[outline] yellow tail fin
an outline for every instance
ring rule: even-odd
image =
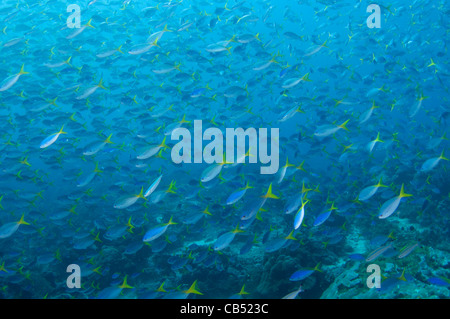
[[[7,272],[5,273],[9,272],[5,269],[5,263],[4,261],[0,267],[0,271]]]
[[[29,223],[24,220],[24,213],[21,217],[21,218],[17,223],[20,225],[30,225]]]
[[[179,224],[172,221],[173,217],[174,216],[171,216],[169,222],[163,225],[174,225]]]
[[[91,19],[87,22],[86,26],[91,28],[95,28],[94,25],[93,27],[91,23],[92,19]]]
[[[187,121],[186,118],[186,114],[184,114],[182,120],[178,123],[189,123],[192,121]]]
[[[272,191],[272,182],[269,186],[267,193],[263,196],[261,197],[266,198],[280,199],[279,198],[279,197],[273,194]]]
[[[171,193],[176,194],[175,189],[176,191],[175,183],[176,182],[172,180],[170,184],[168,190],[167,188],[166,193]]]
[[[305,160],[298,166],[296,166],[296,169],[301,170],[305,172],[307,171],[303,168],[303,167]]]
[[[377,136],[375,141],[380,142],[385,142],[380,139],[380,133],[378,132]]]
[[[212,215],[209,211],[209,207],[208,205],[204,211],[202,211],[202,213],[212,216]]]
[[[153,46],[161,47],[157,44],[158,39],[157,37],[152,43]]]
[[[203,293],[199,292],[196,287],[197,281],[196,279],[194,282],[188,290],[182,291],[187,294],[193,293],[196,294],[203,295]]]
[[[284,167],[292,167],[296,165],[289,163],[288,158],[287,156],[286,161],[286,163]]]
[[[112,134],[110,134],[106,139],[104,142],[104,143],[113,144],[114,144],[111,140]]]
[[[166,149],[167,148],[168,148],[170,147],[166,145],[165,142],[167,137],[165,136],[162,142],[159,146]]]
[[[98,87],[99,87],[106,90],[106,88],[103,84],[103,79],[100,79],[99,84],[98,82]]]
[[[63,129],[64,129],[64,125],[63,125],[59,132],[56,134],[67,134],[67,132],[64,132]]]
[[[19,72],[20,75],[29,74],[29,72],[24,71],[24,63],[21,67],[20,71]]]
[[[135,196],[139,198],[145,199],[146,200],[145,196],[144,198],[143,191],[144,193],[143,187],[141,187],[140,193],[136,195]]]
[[[321,272],[323,271],[319,269],[320,263],[320,262],[315,266],[314,270],[317,271]]]
[[[159,292],[167,292],[163,287],[165,283],[165,280],[156,291]]]
[[[346,126],[349,121],[348,119],[347,121],[346,121],[340,125],[338,126],[341,128],[347,130],[345,131],[349,131],[349,130]]]
[[[405,268],[402,272],[401,276],[396,279],[398,279],[406,282],[407,280],[404,275],[405,275]]]
[[[102,173],[103,171],[99,169],[98,162],[96,162],[96,165],[94,171],[96,173]]]
[[[409,197],[413,196],[412,194],[408,194],[404,192],[404,184],[402,184],[401,190],[399,196],[401,198],[405,197]]]
[[[312,80],[309,79],[309,73],[305,74],[302,78],[303,81],[311,82]]]
[[[250,186],[249,181],[247,181],[246,185],[243,189],[242,187],[242,191],[244,189],[250,189],[255,187]]]
[[[121,286],[118,286],[123,289],[125,288],[129,288],[127,289],[135,288],[127,284],[127,275],[126,275],[123,282]]]
[[[387,186],[382,184],[382,179],[381,177],[378,183],[375,187],[389,187]]]
[[[301,193],[304,194],[302,193],[306,193],[312,190],[313,189],[310,189],[306,187],[305,186],[304,181],[302,184],[302,189]]]
[[[449,161],[449,159],[444,156],[444,149],[441,153],[440,157],[439,158],[443,160]]]
[[[59,98],[57,97],[54,99],[49,101],[49,103],[55,106],[59,106],[56,104],[56,100]]]
[[[244,295],[245,293],[245,295],[249,294],[249,293],[245,291],[245,284],[244,284],[241,289],[239,293],[237,294],[240,295]]]
[[[388,235],[388,239],[389,238],[394,240],[395,238],[393,235],[394,231],[393,231]]]
[[[239,223],[232,232],[231,230],[232,233],[240,233],[245,232],[239,228]]]
[[[285,239],[290,240],[297,240],[293,235],[294,230],[292,230],[286,238],[285,236]]]

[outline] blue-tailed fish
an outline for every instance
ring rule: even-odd
[[[403,183],[399,195],[385,202],[381,207],[378,214],[378,218],[383,219],[387,218],[388,217],[394,213],[398,207],[402,198],[413,196],[410,194],[408,194],[404,192],[404,186]]]
[[[286,164],[279,170],[278,174],[278,178],[277,182],[278,184],[282,182],[286,174],[288,167],[295,167],[295,165],[290,163],[289,162],[287,157],[286,160]]]
[[[385,142],[380,139],[380,133],[378,132],[376,139],[373,140],[368,143],[366,147],[369,153],[371,153],[373,150],[375,146],[378,142]]]
[[[328,48],[327,44],[328,40],[326,40],[323,44],[314,46],[307,49],[306,51],[307,51],[304,56],[305,57],[311,56],[317,53],[323,48]]]
[[[348,131],[348,129],[346,126],[349,121],[350,120],[348,120],[339,125],[332,124],[330,125],[323,125],[318,127],[315,132],[314,135],[318,137],[326,137],[335,133],[341,129]]]
[[[241,298],[245,295],[249,295],[249,293],[245,291],[245,284],[244,284],[241,289],[240,292],[229,297],[229,299],[243,299]]]
[[[272,193],[272,182],[269,186],[269,187],[265,195],[261,196],[263,198],[267,198],[277,199],[281,198],[276,195]]]
[[[302,81],[311,82],[311,81],[308,76],[309,76],[309,72],[302,77],[298,78],[292,78],[285,80],[282,86],[283,89],[288,89],[293,87],[297,85]]]
[[[377,192],[378,188],[383,187],[387,187],[387,186],[382,184],[382,179],[380,178],[379,182],[375,185],[369,186],[363,189],[358,195],[358,200],[363,201],[365,201],[371,198]]]
[[[143,188],[142,186],[140,193],[132,196],[124,196],[118,199],[114,204],[114,208],[119,209],[124,209],[136,203],[139,198],[146,200],[145,196],[144,198]]]
[[[291,118],[297,113],[304,113],[304,112],[301,108],[301,106],[297,106],[297,105],[295,106],[282,115],[278,121],[279,122],[284,122]]]
[[[297,240],[293,235],[294,230],[292,230],[289,234],[288,236],[280,238],[276,238],[266,243],[265,248],[265,252],[273,252],[277,251],[283,247],[287,242],[288,240],[292,240],[296,241]]]
[[[363,113],[360,117],[359,124],[363,124],[368,121],[371,117],[373,113],[374,109],[380,107],[375,105],[375,101],[373,101],[373,104],[371,108]]]
[[[164,299],[187,299],[190,294],[203,295],[203,293],[201,293],[197,287],[197,280],[195,280],[188,290],[178,291],[169,293],[163,296]]]
[[[252,218],[257,215],[257,214],[265,203],[267,199],[268,198],[258,198],[253,201],[246,207],[245,207],[243,212],[240,217],[241,220],[248,220]]]
[[[297,212],[294,218],[294,229],[298,229],[301,225],[303,221],[305,213],[305,206],[309,201],[310,200],[305,200],[304,203],[302,198],[301,202],[301,206]]]
[[[328,219],[331,214],[332,211],[337,209],[334,205],[334,203],[332,203],[332,207],[319,214],[316,218],[313,223],[313,226],[318,226],[322,224]]]
[[[119,286],[107,287],[109,288],[104,289],[97,294],[97,299],[116,299],[121,293],[123,289],[130,289],[134,288],[127,283],[127,274],[124,279],[122,284]]]
[[[235,237],[236,233],[244,232],[239,228],[239,225],[237,225],[235,229],[231,231],[225,233],[218,237],[213,247],[215,251],[219,251],[224,249],[229,246],[229,245],[233,240]]]
[[[58,139],[61,134],[66,134],[68,133],[63,131],[64,127],[64,125],[63,125],[60,130],[59,132],[55,133],[50,135],[41,142],[40,147],[41,148],[46,148],[53,144]]]
[[[412,105],[409,111],[409,117],[411,118],[415,116],[419,111],[422,106],[423,100],[427,99],[428,97],[421,94],[422,95],[418,98],[416,103]]]
[[[69,40],[74,38],[83,32],[87,27],[92,28],[94,28],[91,24],[92,19],[90,19],[87,23],[79,28],[75,28],[75,29],[71,34],[66,37],[66,39],[70,39]]]
[[[96,56],[99,58],[105,58],[113,55],[118,52],[123,54],[122,49],[121,51],[122,45],[117,48],[116,49],[103,51],[97,54]]]
[[[98,88],[102,88],[102,89],[106,90],[106,88],[103,84],[103,79],[100,79],[99,83],[98,84],[87,89],[81,95],[76,97],[77,101],[78,100],[86,99],[95,92]]]
[[[99,165],[97,161],[96,164],[96,165],[93,171],[88,174],[89,175],[84,176],[78,180],[77,188],[78,187],[83,187],[87,185],[93,180],[96,175],[102,173],[103,171],[99,169],[98,165]]]
[[[298,295],[299,293],[303,291],[302,289],[302,285],[300,285],[298,289],[288,294],[281,299],[295,299]]]
[[[140,160],[147,159],[157,154],[161,149],[166,149],[170,147],[165,144],[166,139],[166,135],[160,145],[153,145],[145,148],[143,152],[141,152],[140,156],[139,154],[136,158]]]
[[[237,191],[233,192],[227,199],[226,201],[226,205],[230,205],[234,204],[240,200],[245,194],[247,190],[247,189],[254,188],[249,185],[249,182],[247,182],[246,186],[242,188],[241,188]]]
[[[146,232],[143,238],[144,243],[145,242],[149,242],[154,240],[158,238],[165,233],[169,226],[171,225],[175,225],[178,224],[172,221],[172,215],[168,223],[163,224],[163,225],[152,229]]]
[[[157,178],[156,178],[145,192],[144,195],[145,198],[151,195],[155,189],[156,189],[160,182],[162,178],[163,174],[162,174]]]
[[[377,258],[384,253],[389,249],[392,248],[393,243],[391,242],[386,245],[378,248],[371,252],[367,257],[365,261],[368,262],[375,260]]]
[[[0,227],[0,239],[7,238],[11,236],[13,234],[18,230],[20,225],[30,225],[28,222],[24,221],[24,215],[22,215],[19,221],[15,222],[6,223]]]
[[[111,140],[112,133],[103,141],[99,142],[95,142],[91,143],[87,146],[85,148],[83,152],[83,155],[88,156],[94,155],[98,153],[99,151],[103,149],[106,144],[113,144],[113,142]]]
[[[440,153],[442,154],[438,157],[431,158],[425,161],[422,165],[420,171],[422,172],[426,172],[430,171],[437,166],[440,161],[443,160],[449,161],[449,159],[444,156],[444,150]]]
[[[420,244],[421,243],[417,242],[415,243],[410,245],[401,250],[400,254],[396,257],[400,259],[407,257],[411,252],[417,248]]]
[[[201,182],[205,183],[210,181],[220,174],[221,171],[223,167],[223,165],[219,163],[220,164],[213,164],[209,166],[202,172],[201,177]]]
[[[291,281],[296,281],[303,280],[310,276],[315,271],[323,272],[319,269],[320,262],[312,269],[301,269],[293,273],[289,279]]]
[[[285,214],[290,214],[294,212],[299,208],[302,203],[303,194],[301,193],[297,194],[296,194],[288,200],[285,206],[284,210]]]
[[[1,82],[0,85],[0,92],[5,91],[12,87],[19,79],[21,75],[29,74],[29,72],[25,72],[24,70],[24,66],[23,64],[19,72],[19,73],[16,74],[8,77]]]

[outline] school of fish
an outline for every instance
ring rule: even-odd
[[[447,0],[379,1],[381,28],[368,27],[370,0],[289,0],[182,0],[166,1],[102,0],[78,1],[80,26],[69,26],[69,20],[77,22],[76,9],[68,10],[71,1],[41,0],[4,0],[0,7],[0,298],[97,299],[134,298],[150,299],[217,298],[449,298],[450,226],[450,142],[450,62],[448,48],[450,41],[450,4]],[[249,163],[259,150],[247,149],[242,163],[224,161],[217,163],[173,163],[170,150],[178,143],[170,138],[178,128],[192,129],[195,120],[202,120],[203,129],[250,128],[279,128],[279,168],[276,174],[260,174],[260,163]],[[381,268],[381,287],[370,289],[366,284],[370,263]],[[80,287],[69,287],[67,266],[78,265]]]

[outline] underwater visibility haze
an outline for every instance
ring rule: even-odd
[[[0,4],[0,299],[67,299],[71,298],[214,299],[323,299],[351,298],[378,299],[449,298],[450,121],[449,4],[447,0],[426,1],[246,0],[140,1],[136,0],[46,1],[4,0]]]

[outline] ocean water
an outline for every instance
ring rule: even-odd
[[[283,1],[121,1],[5,1],[0,6],[0,299],[138,298],[147,299],[282,299],[346,299],[449,298],[449,264],[450,153],[448,137],[450,124],[449,1]]]

